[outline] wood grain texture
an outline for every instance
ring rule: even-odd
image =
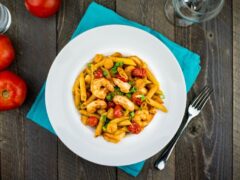
[[[218,17],[205,23],[185,28],[177,28],[168,23],[164,15],[164,0],[96,0],[101,4],[117,11],[120,15],[148,26],[160,32],[169,38],[196,52],[201,55],[201,61],[202,70],[196,84],[188,95],[189,100],[195,96],[205,84],[214,87],[214,94],[201,115],[192,122],[176,147],[164,171],[157,171],[152,167],[158,154],[146,161],[144,168],[138,177],[134,178],[115,168],[96,165],[77,156],[67,148],[56,137],[32,122],[28,121],[25,117],[46,78],[49,68],[57,53],[68,43],[73,32],[91,0],[63,0],[61,10],[53,17],[46,19],[41,19],[31,16],[24,7],[24,1],[17,1],[1,0],[12,12],[13,22],[8,34],[11,38],[17,51],[17,57],[10,69],[23,77],[28,83],[29,91],[27,100],[21,108],[6,112],[0,112],[0,165],[1,171],[0,179],[12,179],[16,180],[27,179],[60,179],[64,180],[79,179],[110,179],[129,180],[127,179],[186,180],[191,179],[195,180],[210,179],[225,180],[240,179],[240,109],[239,105],[240,87],[240,58],[240,38],[240,5],[239,0],[226,0],[224,8]]]
[[[164,1],[160,0],[147,0],[149,1],[143,0],[117,0],[116,7],[116,11],[121,15],[127,18],[127,19],[136,21],[140,23],[148,26],[160,32],[169,38],[174,40],[174,28],[166,19],[164,15]],[[138,177],[138,179],[156,179],[171,180],[175,179],[175,156],[173,152],[165,170],[161,171],[156,170],[153,165],[159,154],[158,154],[146,161],[143,170]],[[120,170],[118,170],[118,179],[120,180],[135,179]]]
[[[214,93],[203,111],[190,125],[186,133],[177,145],[175,154],[176,160],[176,175],[177,179],[232,179],[232,96],[232,38],[231,1],[227,0],[221,13],[217,18],[199,25],[195,25],[188,28],[176,28],[176,41],[181,44],[197,52],[201,55],[202,63],[201,61],[202,70],[198,79],[191,93],[191,96],[199,92],[204,85],[208,85],[214,88]]]
[[[106,167],[97,165],[89,162],[79,157],[74,154],[64,145],[59,140],[58,147],[58,179],[62,180],[69,179],[67,180],[82,179],[94,179],[98,177],[105,180],[110,179],[116,179],[116,169],[113,167]],[[76,28],[80,20],[87,8],[91,1],[73,0],[65,0],[62,5],[61,10],[58,14],[57,27],[57,51],[61,50],[64,45],[68,43],[72,34]],[[97,2],[112,9],[115,9],[115,2],[113,1],[102,0]]]
[[[236,180],[240,179],[240,2],[237,0],[233,0],[233,179]]]
[[[26,11],[23,1],[0,1],[8,6],[12,14],[12,25],[8,33],[14,43],[15,48],[17,52],[17,56],[15,61],[11,68],[25,79],[28,85],[28,98],[24,105],[19,109],[3,113],[0,113],[1,129],[2,134],[1,139],[3,143],[1,150],[1,175],[2,179],[56,179],[57,161],[57,144],[56,137],[53,137],[50,133],[33,123],[26,120],[26,115],[41,87],[47,75],[48,69],[56,54],[55,17],[45,20],[39,19],[32,16]]]

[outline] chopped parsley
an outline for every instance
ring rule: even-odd
[[[110,70],[112,74],[116,75],[115,74],[119,71],[117,71],[117,67],[113,66],[115,67],[111,68],[111,70]]]
[[[92,63],[88,63],[88,67],[91,68]]]
[[[127,93],[126,95],[130,100],[132,96],[132,94],[131,93]]]
[[[123,64],[123,62],[116,62],[115,65],[117,67],[124,65]]]
[[[112,93],[108,93],[106,97],[106,98],[108,101],[112,101],[112,100],[114,96],[114,94]]]
[[[124,95],[124,93],[120,91],[120,88],[116,86],[114,88],[114,94],[117,95]]]
[[[103,70],[103,74],[106,78],[108,76],[108,72],[105,70]]]
[[[130,93],[135,93],[137,91],[136,87],[132,87],[129,92]]]
[[[133,81],[129,81],[128,84],[132,86],[134,83]]]
[[[115,75],[118,71],[117,72],[117,68],[123,65],[123,62],[116,62],[113,67],[112,67],[110,71],[111,71],[111,73]]]
[[[118,92],[119,90],[120,92],[120,89],[117,85],[116,87],[115,85],[114,90]]]
[[[146,98],[144,95],[141,95],[141,101],[144,101]]]
[[[102,115],[100,119],[100,121],[103,121],[105,123],[107,119],[106,115]]]
[[[110,121],[107,117],[105,123],[102,128],[105,132],[107,128],[107,126]]]
[[[133,118],[135,114],[133,110],[131,113],[130,111],[130,118]]]

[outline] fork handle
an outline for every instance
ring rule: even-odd
[[[187,120],[188,121],[184,121],[181,125],[176,133],[172,139],[162,151],[159,157],[156,161],[154,166],[158,169],[161,170],[163,170],[165,167],[166,163],[170,156],[176,144],[184,131],[193,117],[190,115]]]

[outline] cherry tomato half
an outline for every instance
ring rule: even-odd
[[[98,69],[94,72],[94,76],[96,79],[104,77],[103,76],[103,72],[100,68]]]
[[[88,125],[93,127],[97,125],[98,123],[98,119],[96,117],[92,116],[90,116],[89,118],[88,116],[87,125]]]
[[[4,72],[0,72],[0,111],[4,110],[8,110],[16,108],[23,104],[24,100],[26,99],[27,91],[27,87],[25,81],[15,74],[9,71],[2,71]]]
[[[143,68],[136,68],[132,70],[132,76],[142,78],[146,77],[146,70]]]
[[[115,118],[119,118],[123,116],[123,109],[120,105],[116,105],[114,109],[114,113],[113,113]]]
[[[143,101],[142,101],[141,97],[138,97],[142,95],[139,93],[134,93],[132,96],[132,101],[136,104],[140,106],[141,105]]]
[[[138,123],[134,122],[132,122],[132,124],[128,126],[128,129],[131,133],[135,134],[139,134],[141,131],[142,130],[140,125]]]
[[[61,4],[61,0],[25,0],[25,5],[28,11],[35,16],[42,18],[46,18],[55,14],[59,9]]]
[[[14,49],[10,40],[7,36],[4,35],[0,35],[0,70],[2,70],[9,66],[11,64],[15,57],[15,53]]]
[[[117,78],[124,82],[127,82],[127,79],[123,77],[119,74],[116,74],[116,78]]]
[[[113,101],[109,101],[107,104],[108,109],[113,108],[115,107],[115,103]]]

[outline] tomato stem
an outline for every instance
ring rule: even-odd
[[[9,92],[7,90],[3,90],[2,92],[2,96],[5,98],[8,98],[9,96]]]

